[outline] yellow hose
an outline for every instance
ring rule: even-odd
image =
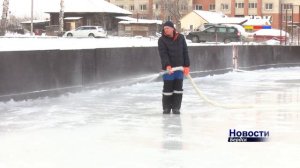
[[[253,104],[225,104],[219,103],[210,99],[206,96],[205,95],[196,84],[190,74],[189,74],[187,75],[186,75],[197,94],[207,103],[212,105],[216,107],[219,107],[229,109],[247,109],[251,108],[268,109],[280,108],[289,109],[294,109],[298,110],[300,109],[300,105],[298,103],[282,104],[267,104],[263,105]],[[175,71],[183,71],[183,67],[173,67],[172,70]],[[159,75],[163,75],[164,74],[169,73],[169,71],[164,71],[159,74]],[[242,71],[241,69],[240,71]]]
[[[225,104],[221,104],[210,99],[203,94],[203,93],[196,84],[190,75],[189,73],[186,77],[187,77],[192,85],[196,92],[203,100],[212,105],[218,107],[226,108],[231,109],[248,108],[252,108],[255,106],[251,105],[246,105],[238,104],[232,105],[234,104],[229,105]]]
[[[296,103],[292,104],[283,104],[285,105],[275,104],[260,105],[252,104],[222,104],[212,100],[205,96],[204,94],[196,84],[193,79],[190,75],[189,73],[186,77],[188,78],[191,84],[195,90],[198,95],[206,102],[214,106],[229,109],[245,109],[249,108],[270,109],[274,109],[276,106],[277,108],[280,107],[286,109],[300,109],[300,105]]]

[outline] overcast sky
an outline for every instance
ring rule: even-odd
[[[26,16],[29,17],[31,16],[31,0],[10,0],[9,9],[9,10],[13,16],[14,15],[20,17]],[[33,0],[34,8],[34,16],[38,19],[42,18],[49,17],[49,15],[44,13],[49,8],[57,5],[59,8],[59,0]],[[1,8],[0,10],[2,15],[3,1],[4,0],[0,0],[1,4]]]

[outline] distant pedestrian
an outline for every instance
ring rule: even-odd
[[[175,28],[173,23],[170,21],[166,21],[163,26],[162,35],[158,41],[158,48],[161,60],[162,69],[167,71],[170,73],[163,75],[164,84],[163,87],[162,103],[163,109],[163,114],[170,114],[172,109],[173,114],[180,114],[180,110],[181,106],[183,91],[182,86],[183,88],[183,75],[189,75],[189,70],[190,63],[189,59],[188,50],[185,38],[182,34],[178,33]],[[172,71],[172,67],[178,67],[180,66],[184,67],[184,71]]]

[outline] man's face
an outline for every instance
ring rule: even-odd
[[[172,37],[173,35],[174,28],[168,26],[164,26],[164,28],[163,28],[166,35]]]

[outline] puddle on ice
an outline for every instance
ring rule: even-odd
[[[227,109],[212,106],[204,101],[196,94],[188,80],[184,81],[184,92],[182,108],[182,115],[161,115],[161,98],[162,82],[139,83],[133,85],[116,88],[92,90],[58,97],[16,102],[12,101],[0,103],[0,168],[97,168],[102,167],[117,168],[121,167],[142,168],[192,168],[207,167],[211,168],[230,167],[264,167],[276,168],[289,167],[297,167],[300,163],[299,159],[300,153],[300,82],[300,67],[260,70],[249,72],[236,72],[194,79],[205,95],[214,101],[225,104],[264,105],[265,109],[258,106],[253,108]],[[229,129],[234,129],[242,131],[270,131],[270,142],[244,143],[228,143]]]

